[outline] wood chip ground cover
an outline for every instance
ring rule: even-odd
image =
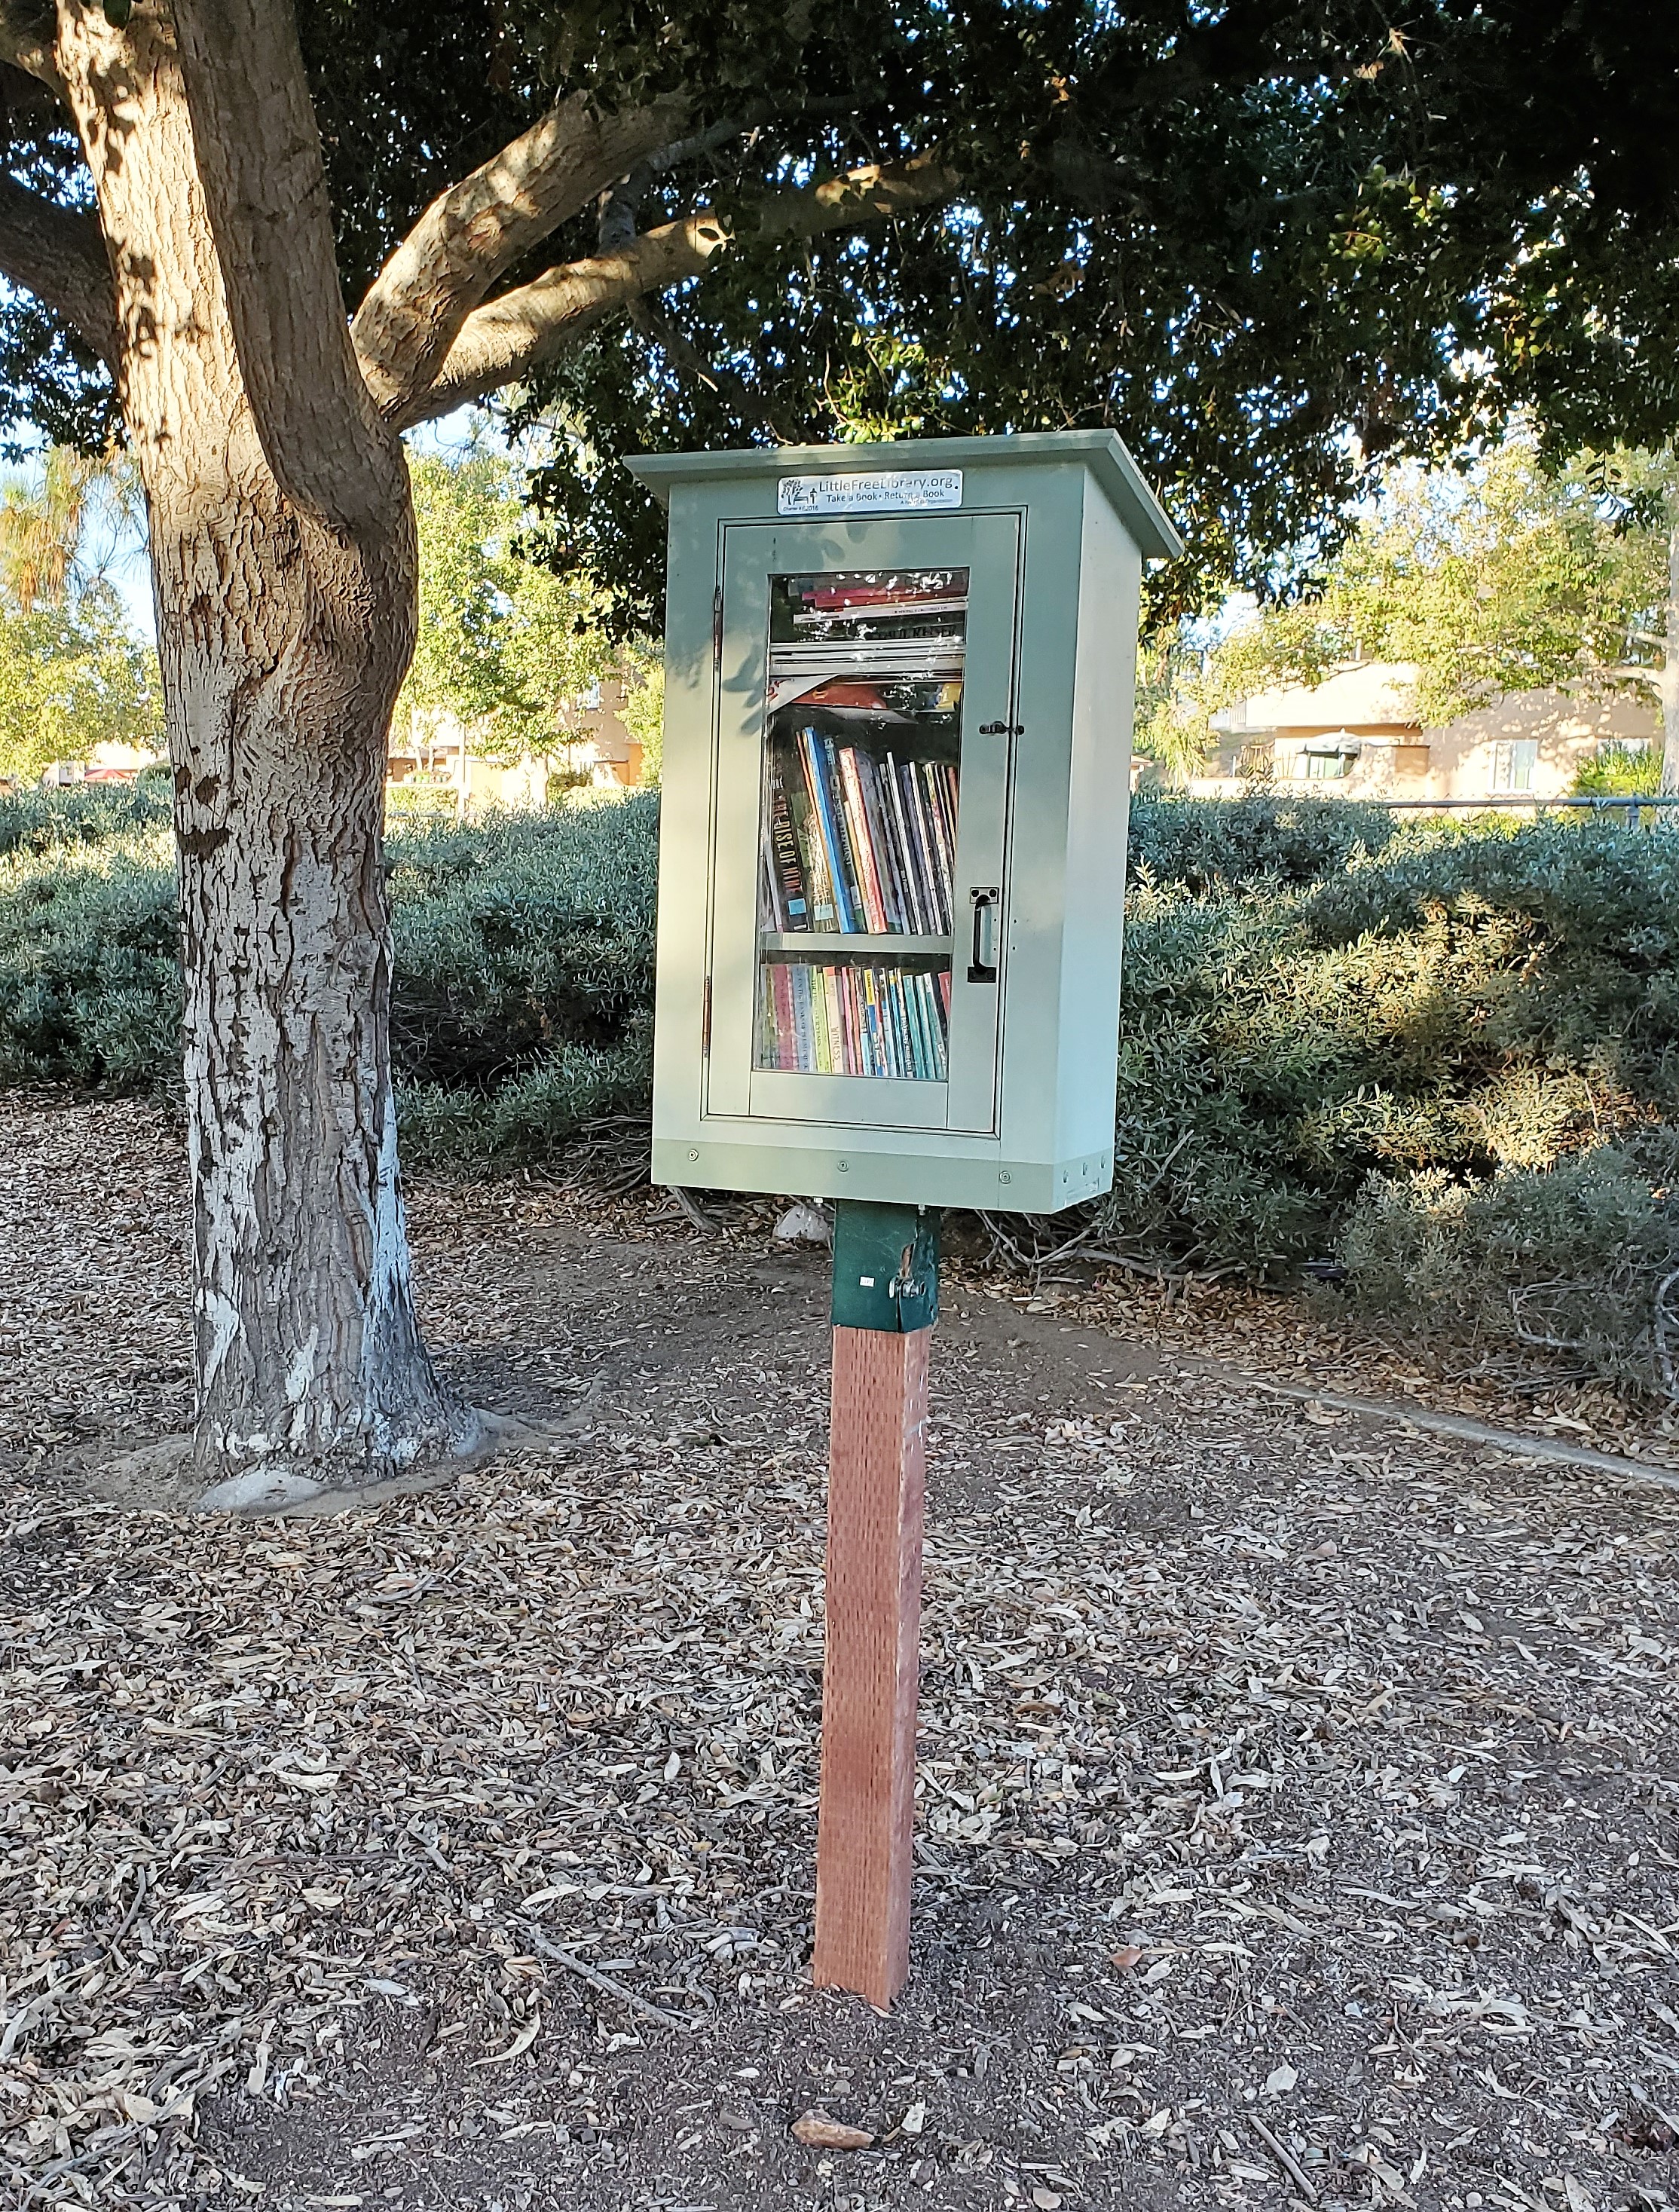
[[[0,1796],[0,2200],[25,2205],[660,2209],[1357,2205],[1660,2209],[1679,2194],[1674,1703],[1679,1632],[1675,1497],[1268,1399],[1098,1324],[958,1281],[936,1340],[914,1972],[891,2018],[807,1986],[820,1650],[825,1260],[777,1255],[752,1208],[708,1240],[659,1197],[607,1201],[529,1184],[417,1194],[416,1237],[433,1341],[475,1397],[555,1431],[435,1492],[337,1519],[230,1522],[106,1492],[109,1454],[183,1418],[186,1345],[179,1147],[149,1112],[0,1103],[0,1628],[6,1642]],[[814,2110],[877,2138],[856,2152],[800,2143],[792,2124]]]

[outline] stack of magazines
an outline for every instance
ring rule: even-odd
[[[762,1065],[783,1070],[940,1081],[946,1079],[950,975],[854,962],[830,965],[776,960],[766,963],[762,1010],[763,1027]]]
[[[902,758],[835,740],[806,726],[771,747],[765,867],[767,901],[775,927],[783,932],[835,930],[843,933],[946,935],[951,934],[958,776],[953,761]]]

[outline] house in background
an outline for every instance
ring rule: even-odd
[[[476,805],[526,811],[542,808],[547,802],[549,763],[528,755],[509,768],[473,751],[470,728],[450,708],[419,706],[392,724],[387,762],[387,791],[411,796],[435,792],[439,801],[462,816]]]
[[[1214,718],[1218,757],[1188,784],[1192,795],[1235,797],[1261,781],[1323,796],[1410,800],[1553,799],[1568,795],[1581,769],[1607,746],[1637,750],[1661,742],[1657,712],[1629,692],[1587,697],[1554,689],[1505,695],[1443,728],[1424,728],[1414,705],[1416,668],[1410,664],[1371,661],[1343,668],[1317,686],[1286,687],[1252,695]]]
[[[620,716],[625,696],[624,685],[615,678],[592,685],[569,718],[576,726],[577,735],[560,748],[557,759],[573,781],[584,781],[596,787],[638,787],[642,781],[643,749]]]
[[[448,795],[459,814],[484,805],[519,811],[542,810],[550,801],[550,787],[634,787],[641,781],[642,749],[619,717],[624,688],[614,681],[595,685],[565,713],[565,733],[550,753],[541,757],[527,754],[512,766],[498,763],[473,750],[471,728],[447,708],[417,708],[407,715],[405,727],[393,726],[386,773],[390,790],[412,794],[432,791]]]
[[[43,786],[56,787],[84,785],[133,784],[145,769],[164,765],[164,756],[156,750],[118,741],[105,741],[96,745],[85,761],[52,763],[39,779]]]

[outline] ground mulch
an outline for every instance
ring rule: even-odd
[[[1679,1499],[1668,1492],[1269,1398],[1234,1371],[1201,1371],[1134,1291],[1012,1283],[958,1267],[936,1339],[913,1977],[890,2018],[807,1984],[821,1639],[826,1259],[776,1249],[763,1208],[727,1207],[702,1232],[668,1200],[520,1181],[416,1196],[417,1261],[432,1342],[471,1396],[544,1431],[440,1489],[338,1517],[229,1521],[113,1489],[113,1455],[186,1419],[186,1285],[179,1140],[149,1109],[0,1100],[0,2200],[94,2207],[437,2205],[505,2212],[1222,2206],[1664,2208],[1679,2197],[1679,1906],[1675,1900]],[[816,2108],[874,2138],[855,2151],[806,2147],[792,2125]],[[1634,1410],[1603,1441],[1650,1440]],[[1271,1366],[1295,1323],[1278,1307]]]

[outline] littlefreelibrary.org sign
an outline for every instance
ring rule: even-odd
[[[813,516],[841,514],[936,510],[960,507],[963,495],[963,471],[952,470],[794,476],[778,479],[777,512],[783,516]]]

